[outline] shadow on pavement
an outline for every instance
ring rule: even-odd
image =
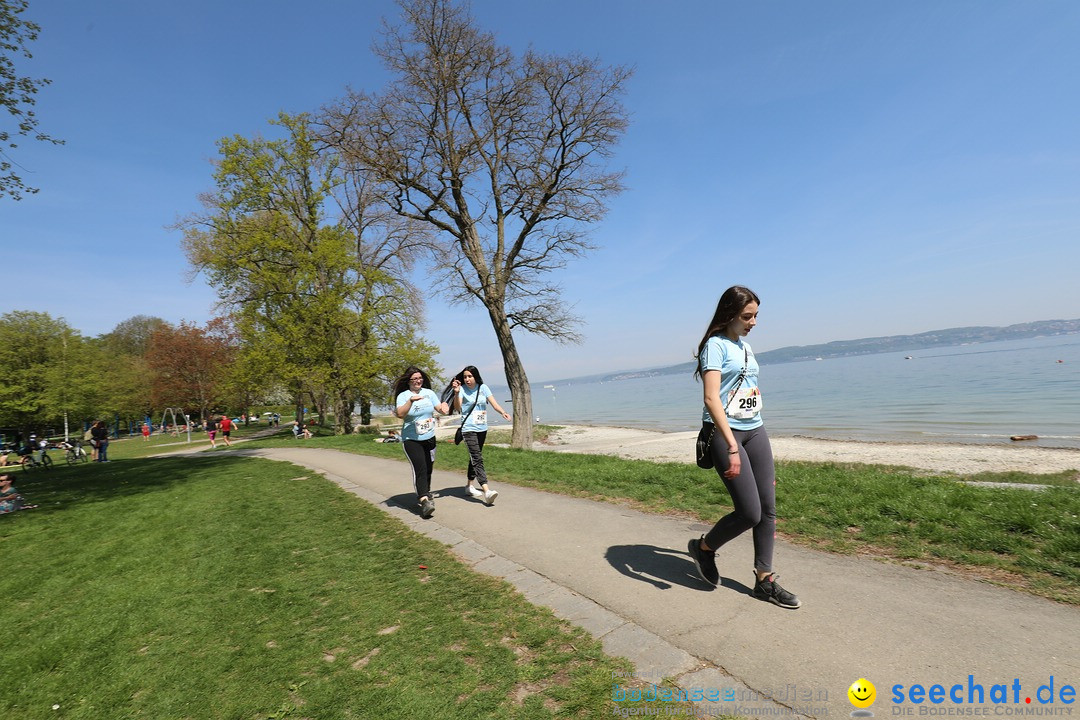
[[[711,591],[711,587],[699,578],[693,564],[684,551],[650,545],[615,545],[608,549],[605,556],[609,564],[625,576],[647,583],[659,589],[669,589],[675,585],[703,591]],[[735,580],[722,576],[720,587],[752,596],[752,589]]]

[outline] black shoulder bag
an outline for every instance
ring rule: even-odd
[[[712,469],[714,465],[710,450],[711,441],[715,432],[715,427],[714,423],[703,422],[696,441],[696,465],[703,469]],[[732,399],[739,389],[747,374],[748,360],[748,352],[744,345],[744,366],[738,377],[737,381],[729,396],[729,400],[724,406],[725,412]]]

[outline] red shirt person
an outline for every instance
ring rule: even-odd
[[[228,416],[222,416],[220,422],[220,426],[224,440],[227,446],[231,446],[230,435],[235,426],[234,424]]]

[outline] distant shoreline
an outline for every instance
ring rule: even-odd
[[[903,352],[915,352],[1019,340],[1080,335],[1080,318],[1064,320],[1049,320],[998,327],[960,327],[909,335],[875,337],[800,346],[787,346],[755,353],[761,365],[783,364]],[[530,385],[606,382],[678,374],[692,374],[697,364],[691,360],[664,366],[634,370],[625,370],[530,383]]]
[[[1080,475],[1080,449],[1038,447],[1015,442],[1007,445],[834,440],[801,436],[771,436],[776,460],[850,463],[901,466],[924,470],[965,475],[978,473],[1016,471],[1041,475],[1074,470]],[[551,423],[560,427],[545,444],[536,443],[534,449],[552,451],[607,455],[660,462],[692,462],[697,431],[671,432],[620,427]]]

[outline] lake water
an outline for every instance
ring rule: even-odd
[[[1011,435],[1038,435],[1039,439],[1025,445],[1080,448],[1080,335],[1068,335],[794,363],[762,364],[760,376],[766,426],[774,437],[799,435],[832,439],[1007,444]],[[649,428],[668,431],[692,430],[700,427],[702,385],[687,374],[604,382],[560,384],[551,389],[533,385],[534,414],[546,423],[571,423]],[[497,399],[509,397],[506,388],[493,388]]]

